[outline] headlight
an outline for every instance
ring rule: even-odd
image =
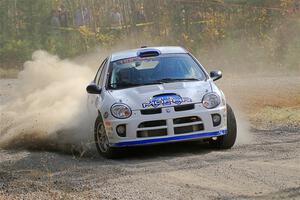
[[[131,116],[132,112],[130,108],[130,107],[125,104],[119,103],[115,104],[113,104],[111,108],[111,114],[116,118],[122,119],[129,118]]]
[[[220,103],[220,97],[215,93],[211,93],[204,95],[202,102],[203,106],[208,109],[211,109],[217,107]]]

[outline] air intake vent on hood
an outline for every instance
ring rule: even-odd
[[[160,55],[160,51],[156,49],[151,49],[148,48],[141,50],[137,53],[139,57],[151,57],[158,56]]]
[[[177,94],[173,93],[160,93],[162,94],[155,95],[152,97],[156,97],[167,96],[173,96],[174,95],[179,96]]]

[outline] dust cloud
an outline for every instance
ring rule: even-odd
[[[237,123],[237,135],[236,144],[238,145],[251,144],[253,141],[254,143],[254,135],[251,130],[251,126],[249,120],[245,114],[244,114],[243,110],[234,104],[234,107],[233,107]]]
[[[86,93],[85,88],[94,75],[94,70],[87,66],[77,64],[69,60],[62,60],[58,57],[41,50],[33,53],[31,61],[27,61],[24,65],[24,70],[19,73],[17,83],[13,90],[10,91],[12,98],[0,107],[1,115],[1,122],[0,147],[9,148],[24,148],[43,149],[64,150],[69,151],[73,148],[81,148],[90,142],[90,128],[86,122],[89,121],[86,106]]]

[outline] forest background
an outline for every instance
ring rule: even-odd
[[[16,76],[17,72],[23,68],[24,61],[29,60],[34,51],[40,49],[46,50],[63,58],[71,58],[94,51],[98,48],[106,51],[156,45],[181,45],[197,55],[203,64],[217,68],[218,66],[227,67],[238,71],[243,66],[243,72],[256,72],[270,70],[275,70],[281,72],[292,72],[300,70],[300,0],[295,0],[0,0],[0,77],[11,77]]]

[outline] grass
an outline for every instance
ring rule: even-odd
[[[277,129],[285,129],[289,130],[298,131],[300,130],[300,106],[294,107],[280,107],[266,106],[254,113],[250,116],[251,120],[251,122],[257,126],[257,128],[262,129],[274,130]]]
[[[0,78],[17,78],[19,71],[18,69],[10,68],[11,69],[6,69],[0,68]]]

